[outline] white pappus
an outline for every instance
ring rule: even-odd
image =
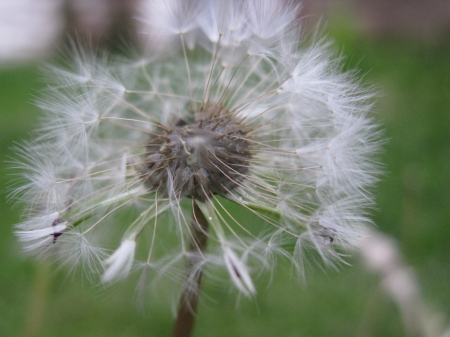
[[[26,220],[17,226],[16,235],[31,253],[79,263],[107,284],[140,270],[149,278],[165,278],[184,283],[186,259],[190,264],[190,269],[235,286],[242,294],[250,296],[255,292],[254,277],[262,269],[272,269],[279,258],[290,259],[300,275],[304,275],[305,261],[311,260],[328,265],[341,261],[342,249],[357,246],[370,221],[366,212],[373,204],[370,189],[377,180],[379,169],[373,158],[380,146],[378,127],[370,116],[372,93],[361,86],[352,73],[344,73],[328,42],[305,37],[296,5],[273,0],[217,1],[149,0],[141,10],[139,18],[149,39],[159,49],[144,57],[131,59],[96,56],[80,48],[74,48],[73,63],[69,68],[50,67],[50,84],[38,104],[46,114],[36,140],[21,145],[17,165],[25,182],[11,194],[29,205]],[[194,238],[200,231],[208,238],[208,245],[201,250]],[[199,217],[204,217],[207,227],[198,228]]]

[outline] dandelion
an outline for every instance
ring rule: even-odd
[[[203,276],[232,286],[242,295],[251,297],[256,293],[255,277],[263,268],[272,271],[279,259],[289,259],[302,278],[309,260],[331,266],[343,261],[343,251],[358,244],[369,221],[366,212],[373,202],[369,190],[376,180],[378,169],[372,158],[379,148],[377,127],[369,116],[372,94],[359,86],[352,73],[343,73],[327,42],[302,37],[297,7],[290,3],[282,5],[277,1],[196,1],[167,0],[147,2],[140,19],[146,24],[146,34],[161,47],[150,56],[126,61],[96,56],[74,47],[74,61],[69,69],[50,68],[52,82],[38,105],[46,112],[37,140],[21,145],[19,167],[26,182],[12,194],[29,205],[27,219],[17,226],[16,236],[32,254],[55,257],[63,263],[77,262],[106,283],[112,283],[133,273],[141,273],[140,285],[163,279],[180,285],[181,298],[174,336],[189,335],[192,328]]]

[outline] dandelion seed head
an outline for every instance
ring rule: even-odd
[[[243,180],[248,171],[249,161],[251,157],[251,143],[245,138],[246,128],[241,126],[242,121],[231,113],[211,104],[201,107],[199,112],[193,114],[196,118],[191,122],[181,119],[176,122],[174,127],[166,127],[152,134],[146,148],[148,155],[145,159],[142,169],[142,177],[150,191],[161,190],[163,197],[175,192],[177,200],[186,197],[195,198],[203,201],[215,194],[225,196],[231,191],[238,187],[239,182]],[[168,175],[173,177],[172,186],[168,185]]]
[[[366,212],[373,204],[370,191],[380,171],[373,157],[380,148],[380,134],[370,115],[373,94],[355,79],[355,74],[342,72],[340,57],[335,57],[329,42],[305,38],[298,17],[298,7],[289,2],[284,4],[274,0],[254,1],[147,1],[140,12],[143,34],[161,46],[160,51],[134,59],[116,59],[88,52],[74,45],[73,64],[68,68],[48,67],[50,83],[38,104],[46,112],[36,140],[20,146],[15,167],[21,174],[11,197],[28,204],[26,219],[17,226],[16,234],[26,250],[36,255],[56,257],[64,264],[82,264],[93,279],[108,283],[127,278],[130,273],[141,272],[139,289],[145,288],[145,284],[165,280],[182,284],[181,289],[197,292],[196,280],[201,270],[214,281],[228,283],[244,295],[251,296],[256,292],[254,277],[266,270],[275,271],[278,259],[289,259],[302,278],[309,263],[333,266],[344,262],[345,249],[357,246],[371,222]],[[207,249],[196,251],[192,243],[199,231],[208,237]],[[200,209],[209,228],[201,227],[193,209]],[[191,272],[186,281],[184,267],[187,261]]]

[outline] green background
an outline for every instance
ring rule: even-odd
[[[346,66],[358,69],[366,81],[375,85],[380,93],[375,109],[388,141],[381,157],[386,172],[376,190],[377,209],[372,212],[379,230],[398,240],[406,264],[412,267],[419,281],[423,299],[430,310],[440,314],[444,326],[450,316],[450,46],[449,39],[433,43],[401,38],[369,38],[356,32],[346,24],[336,22],[329,25],[327,31],[346,56]],[[0,69],[0,211],[2,222],[0,230],[0,336],[169,336],[174,318],[170,307],[159,299],[148,301],[143,310],[136,302],[131,284],[104,290],[90,284],[79,273],[69,274],[66,269],[55,274],[56,266],[34,261],[21,252],[20,246],[12,233],[13,225],[20,220],[21,207],[6,202],[7,182],[12,179],[5,163],[14,154],[12,148],[16,142],[31,138],[30,132],[36,125],[41,112],[32,103],[44,84],[37,66]],[[349,259],[353,267],[343,266],[339,272],[314,270],[303,286],[290,274],[289,267],[277,269],[272,283],[260,282],[255,300],[238,300],[226,291],[207,286],[199,312],[195,336],[406,336],[398,307],[381,288],[379,277],[367,270],[357,254]]]

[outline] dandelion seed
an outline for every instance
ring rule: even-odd
[[[96,272],[103,282],[113,282],[142,267],[144,275],[141,280],[174,280],[183,284],[182,292],[198,295],[183,297],[191,312],[195,311],[202,274],[233,286],[244,295],[251,296],[257,291],[252,278],[263,269],[272,269],[278,258],[290,259],[301,276],[308,260],[328,265],[343,261],[342,249],[357,246],[369,221],[366,212],[373,202],[369,190],[377,179],[378,169],[372,158],[379,148],[379,134],[369,114],[371,94],[360,86],[350,73],[342,73],[326,42],[303,40],[295,6],[273,0],[255,1],[167,1],[149,1],[140,16],[152,41],[168,41],[160,53],[136,61],[110,60],[78,50],[72,69],[52,69],[55,81],[39,104],[48,113],[37,141],[23,144],[19,154],[26,163],[18,163],[26,182],[12,194],[21,198],[30,206],[30,217],[18,226],[17,235],[28,251],[67,259],[68,245],[74,261],[88,261],[89,271]],[[72,232],[84,241],[82,245],[66,240]],[[225,271],[230,277],[220,278],[217,269]],[[113,253],[104,260],[102,253],[108,250]],[[243,212],[248,214],[245,222],[238,214]]]
[[[121,243],[118,249],[110,256],[105,260],[105,263],[108,267],[102,277],[102,282],[110,282],[111,280],[123,278],[127,276],[133,264],[136,242],[128,239]]]
[[[224,256],[225,264],[227,268],[232,280],[235,285],[243,294],[248,295],[255,293],[255,289],[252,281],[249,275],[249,273],[245,265],[236,255],[231,249],[225,247],[224,252]]]

